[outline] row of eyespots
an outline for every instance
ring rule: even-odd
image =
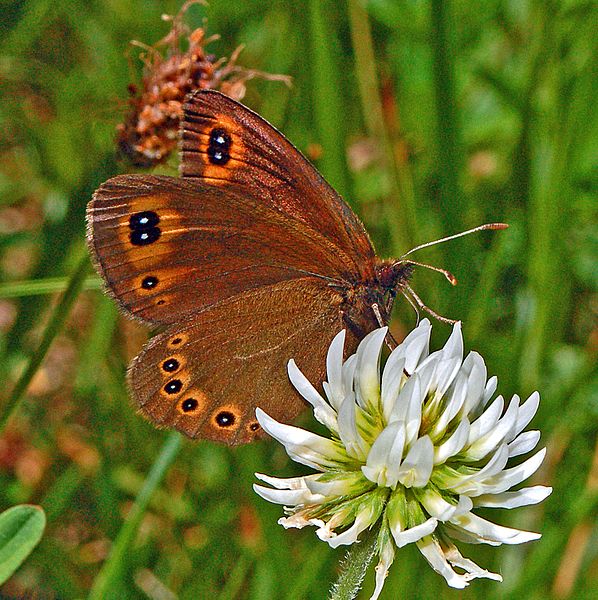
[[[215,421],[221,428],[229,428],[234,426],[237,420],[236,416],[230,411],[221,411],[215,416]],[[164,385],[163,389],[167,394],[172,395],[178,394],[182,390],[183,384],[180,379],[172,379]],[[181,410],[186,413],[191,413],[196,411],[199,406],[198,400],[194,398],[186,398],[181,404]],[[177,362],[174,359],[170,359],[163,364],[163,368],[165,363],[172,364],[168,361]]]
[[[235,426],[237,422],[237,416],[232,412],[227,410],[223,410],[216,414],[214,420],[217,425],[222,428],[230,428]],[[180,405],[181,411],[188,414],[196,412],[201,407],[199,402],[196,398],[190,397],[184,399]],[[180,360],[173,356],[162,362],[161,367],[163,371],[170,374],[179,370],[181,366]],[[172,395],[178,394],[183,389],[183,382],[179,379],[172,379],[165,384],[163,389],[167,394]],[[186,341],[186,336],[176,336],[169,341],[170,346],[176,346],[180,345]],[[255,432],[260,428],[258,422],[252,422],[249,426],[250,431]]]

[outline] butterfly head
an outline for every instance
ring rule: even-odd
[[[410,262],[386,260],[382,262],[377,269],[377,278],[382,289],[387,293],[394,295],[401,290],[411,277],[415,266]]]

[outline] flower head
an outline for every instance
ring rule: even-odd
[[[291,383],[313,407],[315,418],[331,432],[328,438],[278,422],[257,408],[257,418],[266,432],[283,444],[291,459],[315,469],[317,473],[283,480],[256,473],[257,477],[269,486],[253,485],[256,492],[266,500],[284,505],[287,516],[278,521],[286,528],[316,525],[318,537],[333,547],[354,543],[362,532],[379,524],[377,543],[376,589],[372,598],[378,597],[397,548],[414,542],[431,566],[453,587],[462,588],[478,576],[501,581],[501,576],[484,570],[461,555],[453,541],[495,545],[521,543],[539,538],[540,534],[499,526],[473,513],[477,507],[510,508],[538,503],[551,493],[551,487],[535,486],[508,492],[536,471],[545,456],[544,448],[514,467],[507,464],[510,459],[532,451],[541,437],[538,431],[523,432],[538,408],[539,396],[536,391],[524,403],[515,395],[506,407],[502,396],[493,397],[497,386],[496,376],[488,379],[483,357],[472,351],[463,361],[463,341],[458,322],[443,349],[429,354],[430,322],[424,319],[390,355],[381,374],[380,363],[387,328],[377,329],[364,338],[354,355],[343,361],[344,330],[333,339],[327,356],[327,377],[323,398],[291,360],[287,366]]]

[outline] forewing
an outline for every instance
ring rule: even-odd
[[[89,243],[99,270],[112,294],[124,308],[134,316],[151,323],[168,324],[179,322],[206,307],[254,288],[299,278],[312,277],[322,286],[345,286],[353,264],[352,258],[325,236],[255,197],[254,190],[233,185],[223,188],[198,180],[142,175],[122,175],[109,180],[98,189],[88,208]]]
[[[185,105],[182,127],[182,160],[180,170],[184,178],[198,178],[222,188],[234,183],[254,192],[263,202],[303,222],[310,228],[319,232],[332,242],[352,260],[352,273],[362,279],[370,279],[373,273],[374,250],[365,228],[350,208],[307,160],[279,131],[258,115],[241,104],[218,92],[204,90],[192,94]]]

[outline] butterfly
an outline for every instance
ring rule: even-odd
[[[217,91],[199,91],[187,97],[181,127],[181,177],[121,174],[99,186],[87,208],[88,242],[96,266],[109,291],[127,315],[162,329],[132,362],[128,372],[129,391],[140,412],[156,426],[174,428],[192,438],[210,439],[233,445],[252,441],[263,434],[254,414],[258,405],[277,420],[289,422],[305,405],[288,380],[285,365],[293,357],[309,381],[323,381],[327,349],[333,337],[346,328],[346,353],[352,353],[365,334],[388,322],[396,293],[423,305],[408,284],[415,262],[408,260],[382,260],[377,255],[364,226],[351,209],[300,152],[282,134],[253,111]]]

